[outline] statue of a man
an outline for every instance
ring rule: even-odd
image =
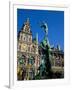
[[[42,22],[41,24],[41,28],[44,30],[45,34],[44,40],[46,41],[49,47],[50,47],[49,41],[48,38],[48,24],[46,22]]]
[[[48,34],[48,26],[46,22],[42,22],[41,27],[41,29],[42,27],[45,33],[47,37]]]
[[[43,66],[43,64],[41,64],[43,69],[44,69],[44,72],[43,73],[45,74],[46,78],[51,78],[50,73],[51,75],[51,69],[50,56],[49,58],[50,54],[50,47],[48,39],[48,27],[47,23],[43,22],[41,26],[41,27],[44,31],[45,32],[45,36],[43,40],[40,45],[42,49],[42,54],[45,55],[44,62],[45,69]]]

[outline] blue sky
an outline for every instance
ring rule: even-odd
[[[28,9],[30,10],[26,9],[17,9],[17,31],[18,33],[21,29],[23,24],[26,20],[28,17],[30,20],[30,25],[33,36],[34,39],[36,35],[37,32],[38,34],[38,39],[40,43],[43,39],[45,34],[41,27],[40,28],[40,24],[39,23],[43,21],[45,21],[48,25],[48,37],[50,44],[50,45],[54,45],[54,47],[56,47],[58,43],[60,45],[62,50],[64,50],[64,11],[59,11],[45,10],[32,10]]]

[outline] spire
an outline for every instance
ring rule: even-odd
[[[30,21],[29,23],[29,18],[27,18],[23,25],[24,28],[25,25],[29,25]]]
[[[29,18],[27,18],[27,23],[29,23]]]
[[[36,33],[36,41],[38,45],[38,33]]]
[[[36,33],[36,54],[38,54],[38,33]]]
[[[27,18],[25,23],[23,25],[23,31],[26,32],[30,33],[30,25],[29,18]]]
[[[25,23],[25,24],[29,25],[29,19],[28,17]]]
[[[60,45],[58,43],[57,48],[60,52],[61,48],[60,50]]]

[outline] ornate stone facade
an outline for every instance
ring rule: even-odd
[[[18,68],[17,72],[18,80],[24,80],[25,79],[26,80],[33,79],[37,72],[37,70],[39,66],[39,61],[38,46],[38,38],[37,36],[35,41],[33,41],[32,37],[32,33],[30,29],[30,23],[28,18],[27,20],[23,25],[22,29],[21,30],[18,34],[17,49],[17,70]],[[23,74],[23,77],[19,78],[20,76],[21,75]],[[18,72],[20,71],[23,70],[21,71],[23,72]],[[19,70],[20,68],[21,70]]]
[[[54,48],[55,49],[51,49],[51,56],[50,60],[51,58],[51,63],[53,71],[55,72],[59,71],[57,72],[64,72],[64,53],[61,49],[60,51],[57,47],[56,49]]]

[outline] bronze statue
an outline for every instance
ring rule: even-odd
[[[49,45],[49,41],[48,41],[48,26],[47,23],[45,22],[42,23],[41,28],[44,30],[45,34],[43,41],[41,43],[40,46],[42,48],[42,53],[44,56],[43,56],[44,57],[44,63],[41,63],[40,67],[41,66],[40,71],[41,72],[40,75],[41,77],[45,79],[45,78],[51,78],[52,77],[51,75],[52,75],[52,71],[51,71],[51,62],[50,62],[50,57],[49,56],[50,56],[50,45]],[[42,62],[42,59],[41,59]],[[45,56],[45,57],[44,57]],[[44,67],[45,66],[45,67]],[[42,74],[43,73],[43,74]]]

